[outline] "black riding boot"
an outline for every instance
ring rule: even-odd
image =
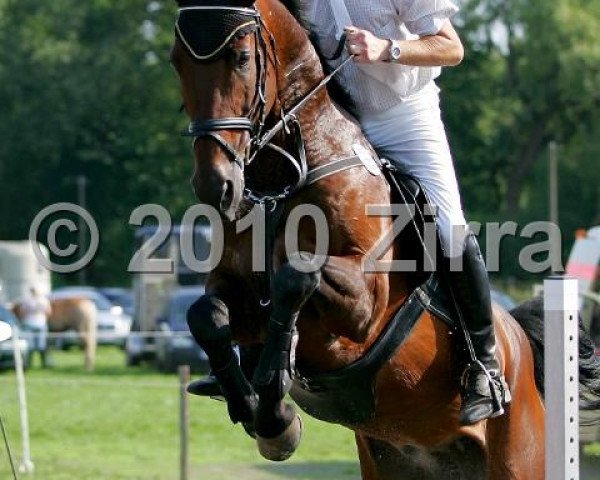
[[[191,394],[200,396],[211,397],[224,400],[224,398],[220,383],[214,374],[211,371],[206,377],[189,383],[187,387],[187,392]],[[243,372],[246,378],[252,378],[262,350],[262,345],[252,345],[248,346],[239,346],[240,364]]]
[[[487,271],[475,235],[469,235],[466,240],[462,268],[458,268],[454,271],[450,268],[445,269],[451,291],[462,318],[463,327],[466,331],[467,343],[471,359],[462,376],[461,383],[462,404],[458,421],[463,425],[472,425],[484,419],[504,414],[503,404],[510,403],[510,393],[503,377],[500,372],[499,365],[495,355],[496,347],[493,323],[490,288]]]
[[[208,397],[212,397],[217,399],[224,400],[224,396],[219,382],[211,370],[208,375],[198,380],[193,381],[188,384],[186,388],[187,392],[194,395]]]

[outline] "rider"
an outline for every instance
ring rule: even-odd
[[[310,0],[305,8],[314,40],[324,57],[332,57],[345,32],[347,49],[357,60],[340,70],[337,79],[352,101],[351,111],[358,119],[367,137],[380,154],[399,169],[417,178],[431,201],[437,208],[437,220],[444,257],[443,270],[470,338],[472,358],[462,377],[462,404],[459,420],[465,426],[503,413],[502,403],[510,401],[510,396],[495,355],[496,346],[492,317],[489,280],[476,238],[470,233],[465,220],[452,159],[439,108],[439,88],[434,84],[443,66],[458,65],[463,59],[463,46],[449,19],[458,11],[458,7],[449,0]],[[326,61],[332,70],[342,63],[342,59]],[[202,394],[202,385],[192,386],[190,391]]]

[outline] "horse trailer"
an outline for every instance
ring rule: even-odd
[[[0,241],[0,303],[13,303],[29,294],[30,287],[34,287],[42,294],[46,295],[50,293],[51,287],[51,273],[38,260],[34,252],[31,242],[27,241]],[[46,258],[50,257],[45,246],[38,244],[41,252]]]
[[[137,229],[135,239],[136,256],[143,252],[133,269],[134,311],[132,329],[126,343],[126,361],[128,365],[137,365],[143,360],[156,360],[156,336],[161,335],[159,320],[172,292],[181,287],[188,286],[203,286],[208,273],[194,271],[185,261],[182,252],[184,235],[192,235],[193,254],[196,260],[201,261],[209,257],[211,249],[211,227],[204,224],[194,226],[193,231],[177,226],[165,230],[157,226],[144,226]]]

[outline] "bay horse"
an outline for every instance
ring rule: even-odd
[[[226,398],[231,421],[243,424],[265,458],[278,461],[288,459],[300,443],[302,423],[293,406],[283,401],[288,392],[310,415],[351,428],[355,434],[363,479],[440,479],[540,480],[544,478],[544,403],[536,377],[541,378],[539,353],[535,356],[528,336],[541,326],[539,311],[536,322],[525,322],[527,333],[511,315],[495,305],[494,311],[499,361],[513,396],[505,415],[467,427],[458,424],[461,361],[456,336],[441,310],[426,308],[435,288],[419,287],[422,279],[415,273],[366,270],[363,266],[374,246],[394,228],[391,215],[366,216],[365,205],[389,205],[395,200],[385,177],[371,167],[375,154],[356,121],[333,101],[324,85],[323,67],[298,14],[300,4],[290,0],[178,0],[179,12],[170,60],[179,75],[184,109],[192,121],[186,134],[192,137],[195,163],[192,185],[199,202],[218,210],[223,220],[224,255],[207,280],[206,293],[188,311],[188,323],[195,340],[203,347]],[[238,220],[253,211],[255,205],[267,213],[265,273],[256,273],[252,252],[256,252],[253,231],[240,229]],[[300,217],[296,247],[290,251],[285,226],[300,206],[317,207],[326,221],[327,255],[318,255],[320,230],[311,218]],[[264,345],[250,381],[235,354],[231,343]],[[380,257],[384,262],[399,258],[402,242],[397,242]],[[597,370],[586,351],[589,384],[596,387]]]

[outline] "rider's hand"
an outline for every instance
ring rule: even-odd
[[[360,29],[356,27],[350,26],[345,28],[346,36],[346,45],[349,53],[355,56],[355,61],[362,63],[373,63],[387,61],[389,56],[390,41],[379,38],[369,31]]]

